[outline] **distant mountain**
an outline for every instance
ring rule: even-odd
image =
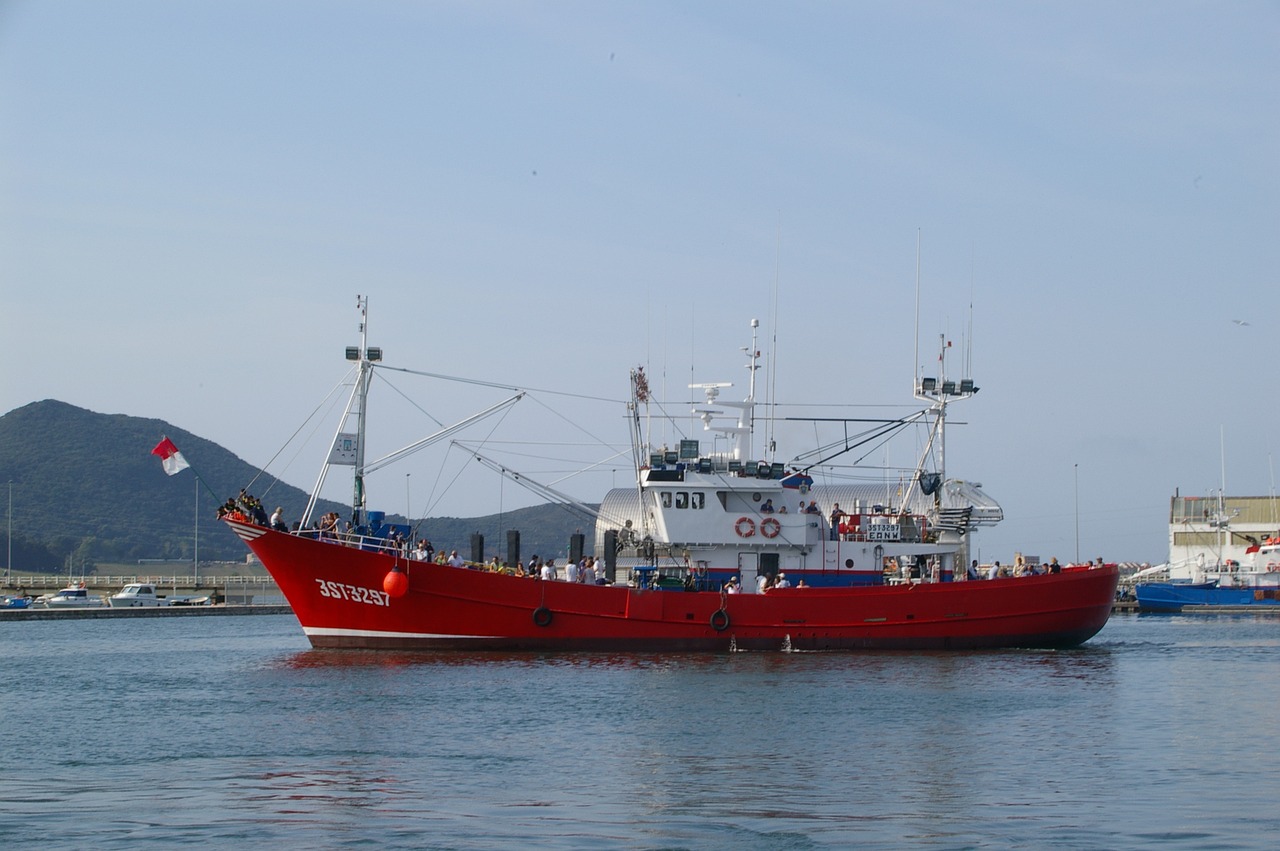
[[[20,407],[0,417],[0,488],[13,487],[13,565],[15,572],[53,572],[73,567],[75,573],[92,571],[95,563],[158,559],[191,560],[194,543],[194,510],[200,508],[199,556],[202,562],[244,560],[247,551],[239,540],[214,520],[217,506],[249,483],[259,471],[221,446],[162,420],[96,413],[51,399]],[[438,547],[456,548],[470,556],[470,535],[483,534],[487,555],[506,551],[506,529],[521,529],[521,554],[559,555],[566,551],[570,534],[582,527],[583,521],[559,506],[547,505],[481,518],[428,518],[421,529]],[[251,488],[273,507],[280,505],[289,518],[300,517],[308,497],[302,490],[264,475]],[[201,487],[197,497],[197,480],[189,470],[168,477],[150,451],[165,434],[193,461],[213,494]],[[316,512],[336,511],[348,516],[350,507],[321,501]],[[6,522],[0,525],[0,542],[8,531],[7,492],[0,489],[0,498],[6,501]],[[588,553],[593,545],[592,529],[584,528]]]

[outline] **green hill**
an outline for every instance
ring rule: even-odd
[[[52,399],[20,407],[0,417],[0,487],[13,486],[13,568],[15,572],[93,571],[97,562],[131,563],[141,559],[191,560],[194,546],[194,511],[197,503],[196,478],[187,471],[167,477],[151,451],[163,435],[170,437],[188,459],[198,459],[199,472],[214,494],[200,489],[200,561],[238,561],[247,556],[243,543],[214,520],[217,504],[246,486],[259,471],[218,444],[161,420],[95,413]],[[585,531],[587,551],[592,548],[592,530],[581,518],[558,506],[546,505],[480,518],[428,518],[421,531],[439,547],[454,547],[469,556],[471,533],[484,535],[486,555],[506,551],[506,529],[521,529],[521,556],[563,554],[573,531]],[[264,474],[252,488],[273,506],[282,506],[286,517],[299,518],[308,499],[303,491]],[[336,511],[345,516],[350,508],[322,501],[317,512]],[[0,541],[8,534],[7,491],[0,491],[6,503],[6,522],[0,525]]]

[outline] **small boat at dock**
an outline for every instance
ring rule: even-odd
[[[106,605],[100,595],[89,593],[83,582],[70,585],[52,594],[42,595],[34,601],[37,606],[54,609],[61,608],[98,608]]]
[[[1174,613],[1197,607],[1226,608],[1280,606],[1280,534],[1275,534],[1276,498],[1240,497],[1227,498],[1222,491],[1209,498],[1173,496],[1170,529],[1170,562],[1137,572],[1131,579],[1140,612]]]
[[[153,607],[207,605],[211,602],[207,595],[180,595],[159,593],[154,583],[132,583],[127,585],[119,592],[107,598],[108,605],[114,608]]]
[[[1280,537],[1273,537],[1246,549],[1247,564],[1230,558],[1220,565],[1197,565],[1189,577],[1177,579],[1167,578],[1163,581],[1140,581],[1135,584],[1134,591],[1140,611],[1170,613],[1196,607],[1280,607]],[[1151,568],[1157,576],[1160,568]]]

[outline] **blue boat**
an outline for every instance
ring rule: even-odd
[[[1271,606],[1280,605],[1280,587],[1223,586],[1220,580],[1197,583],[1164,582],[1140,584],[1134,587],[1140,611],[1169,613],[1183,611],[1185,607],[1210,606],[1220,607]]]
[[[1220,607],[1280,606],[1280,535],[1267,539],[1259,545],[1250,546],[1245,552],[1251,563],[1246,566],[1233,559],[1227,559],[1222,564],[1193,566],[1191,578],[1170,578],[1166,580],[1138,581],[1133,588],[1141,612],[1180,612],[1189,607],[1205,606]],[[1167,565],[1148,571],[1171,573]]]

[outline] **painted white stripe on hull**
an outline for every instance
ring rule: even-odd
[[[367,630],[332,628],[313,628],[303,626],[304,633],[308,636],[347,637],[419,638],[474,639],[506,638],[506,636],[492,635],[464,635]]]
[[[266,533],[267,529],[260,527],[246,525],[231,521],[229,524],[233,530],[243,541],[248,542],[256,539]]]

